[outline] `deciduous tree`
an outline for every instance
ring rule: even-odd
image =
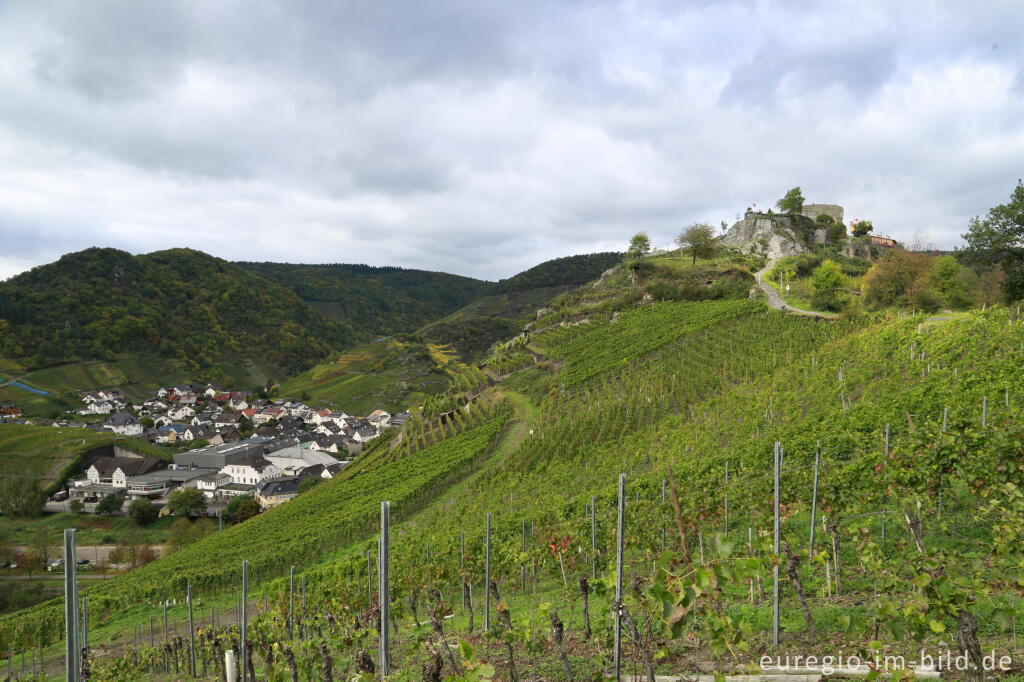
[[[49,563],[52,553],[53,548],[57,547],[59,543],[56,531],[47,525],[40,525],[33,531],[28,544],[28,548],[30,552],[41,558],[44,563]]]
[[[718,243],[713,230],[709,225],[698,223],[685,228],[675,240],[682,251],[688,251],[692,257],[692,264],[695,265],[697,258],[710,258],[717,252]]]
[[[841,309],[842,301],[840,293],[844,280],[840,266],[834,260],[826,259],[813,274],[812,281],[814,292],[811,304],[820,309],[835,311]]]
[[[206,509],[206,500],[203,492],[195,488],[184,488],[171,493],[168,503],[168,508],[174,515],[188,515],[193,516],[201,514]]]
[[[776,207],[783,212],[793,214],[798,214],[802,212],[805,199],[802,194],[800,187],[794,187],[786,193],[787,194],[776,203]]]
[[[636,259],[641,258],[649,254],[651,250],[651,241],[648,235],[644,232],[639,232],[632,237],[627,252],[627,257],[631,259]]]
[[[1007,301],[1018,300],[1024,296],[1024,183],[1020,179],[1008,202],[992,208],[984,219],[976,217],[970,221],[968,233],[961,235],[967,242],[967,247],[959,254],[965,262],[987,269],[995,269],[1001,267],[1005,274],[1002,284],[1002,291]]]

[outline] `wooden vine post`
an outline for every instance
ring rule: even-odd
[[[780,551],[780,486],[781,444],[776,440],[774,454],[774,552],[777,557]],[[773,646],[778,647],[779,637],[779,597],[780,583],[779,566],[777,562],[773,567],[773,601],[772,624],[772,636]]]
[[[616,606],[614,616],[614,671],[616,680],[621,680],[621,616],[619,606],[622,601],[622,588],[624,564],[623,560],[624,544],[624,515],[626,474],[620,474],[618,485],[618,504],[616,550],[616,573],[615,602]],[[675,487],[673,482],[673,493]]]
[[[820,447],[820,441],[818,441],[815,457],[815,461],[813,478],[812,503],[810,526],[809,555],[813,560],[816,523],[817,500],[819,471]]]
[[[490,581],[491,536],[491,514],[489,511],[486,518],[485,558],[485,581],[484,585],[485,599],[485,608],[483,630],[485,634],[488,632],[490,623],[490,606],[491,600],[489,587]]]
[[[240,654],[239,659],[242,672],[242,682],[247,682],[248,678],[248,669],[246,663],[248,659],[247,629],[248,623],[247,603],[248,587],[248,561],[243,559],[242,566],[242,587],[240,605]]]
[[[386,679],[390,674],[391,655],[390,650],[390,578],[389,571],[390,549],[390,502],[384,500],[381,504],[381,529],[379,559],[378,591],[380,620],[379,643],[379,667],[382,677]]]
[[[294,639],[294,565],[290,566],[289,585],[289,612],[287,628],[289,641],[290,640]]]

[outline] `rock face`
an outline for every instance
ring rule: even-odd
[[[799,254],[807,250],[797,235],[798,226],[794,217],[781,214],[765,214],[748,211],[743,219],[733,225],[722,238],[722,244],[736,248],[745,253],[754,253],[761,254],[771,259]]]

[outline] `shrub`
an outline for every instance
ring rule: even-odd
[[[123,499],[113,494],[108,494],[101,499],[97,506],[96,511],[97,513],[111,515],[121,510],[123,505]]]
[[[748,282],[740,281],[735,281],[723,278],[715,281],[708,289],[708,298],[713,299],[743,298],[747,297],[750,286]]]
[[[814,292],[812,299],[812,304],[815,308],[832,311],[837,311],[841,309],[843,302],[840,292],[843,285],[843,276],[839,266],[835,261],[825,260],[815,272],[812,281]]]
[[[865,275],[862,286],[865,301],[868,305],[876,307],[903,303],[907,300],[914,284],[928,268],[928,257],[923,254],[910,252],[900,248],[888,250],[883,258],[877,261]]]
[[[792,267],[797,277],[805,277],[810,276],[821,263],[821,258],[817,254],[811,253],[803,253],[796,256],[792,257]]]
[[[149,500],[142,497],[131,502],[128,508],[128,513],[135,521],[140,526],[150,523],[156,519],[158,514],[157,507]]]
[[[865,311],[862,303],[857,297],[848,297],[839,312],[839,319],[843,320],[855,318],[863,315]]]
[[[940,293],[931,288],[926,288],[918,291],[912,296],[912,301],[915,306],[925,312],[930,313],[936,312],[943,307],[944,301]]]

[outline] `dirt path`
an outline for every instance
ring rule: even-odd
[[[763,276],[774,266],[778,259],[772,259],[767,263],[763,269],[754,274],[758,285],[765,294],[769,306],[773,308],[795,313],[800,314],[828,319],[834,319],[838,316],[834,313],[810,311],[794,307],[785,302],[777,290],[769,284],[763,280]]]

